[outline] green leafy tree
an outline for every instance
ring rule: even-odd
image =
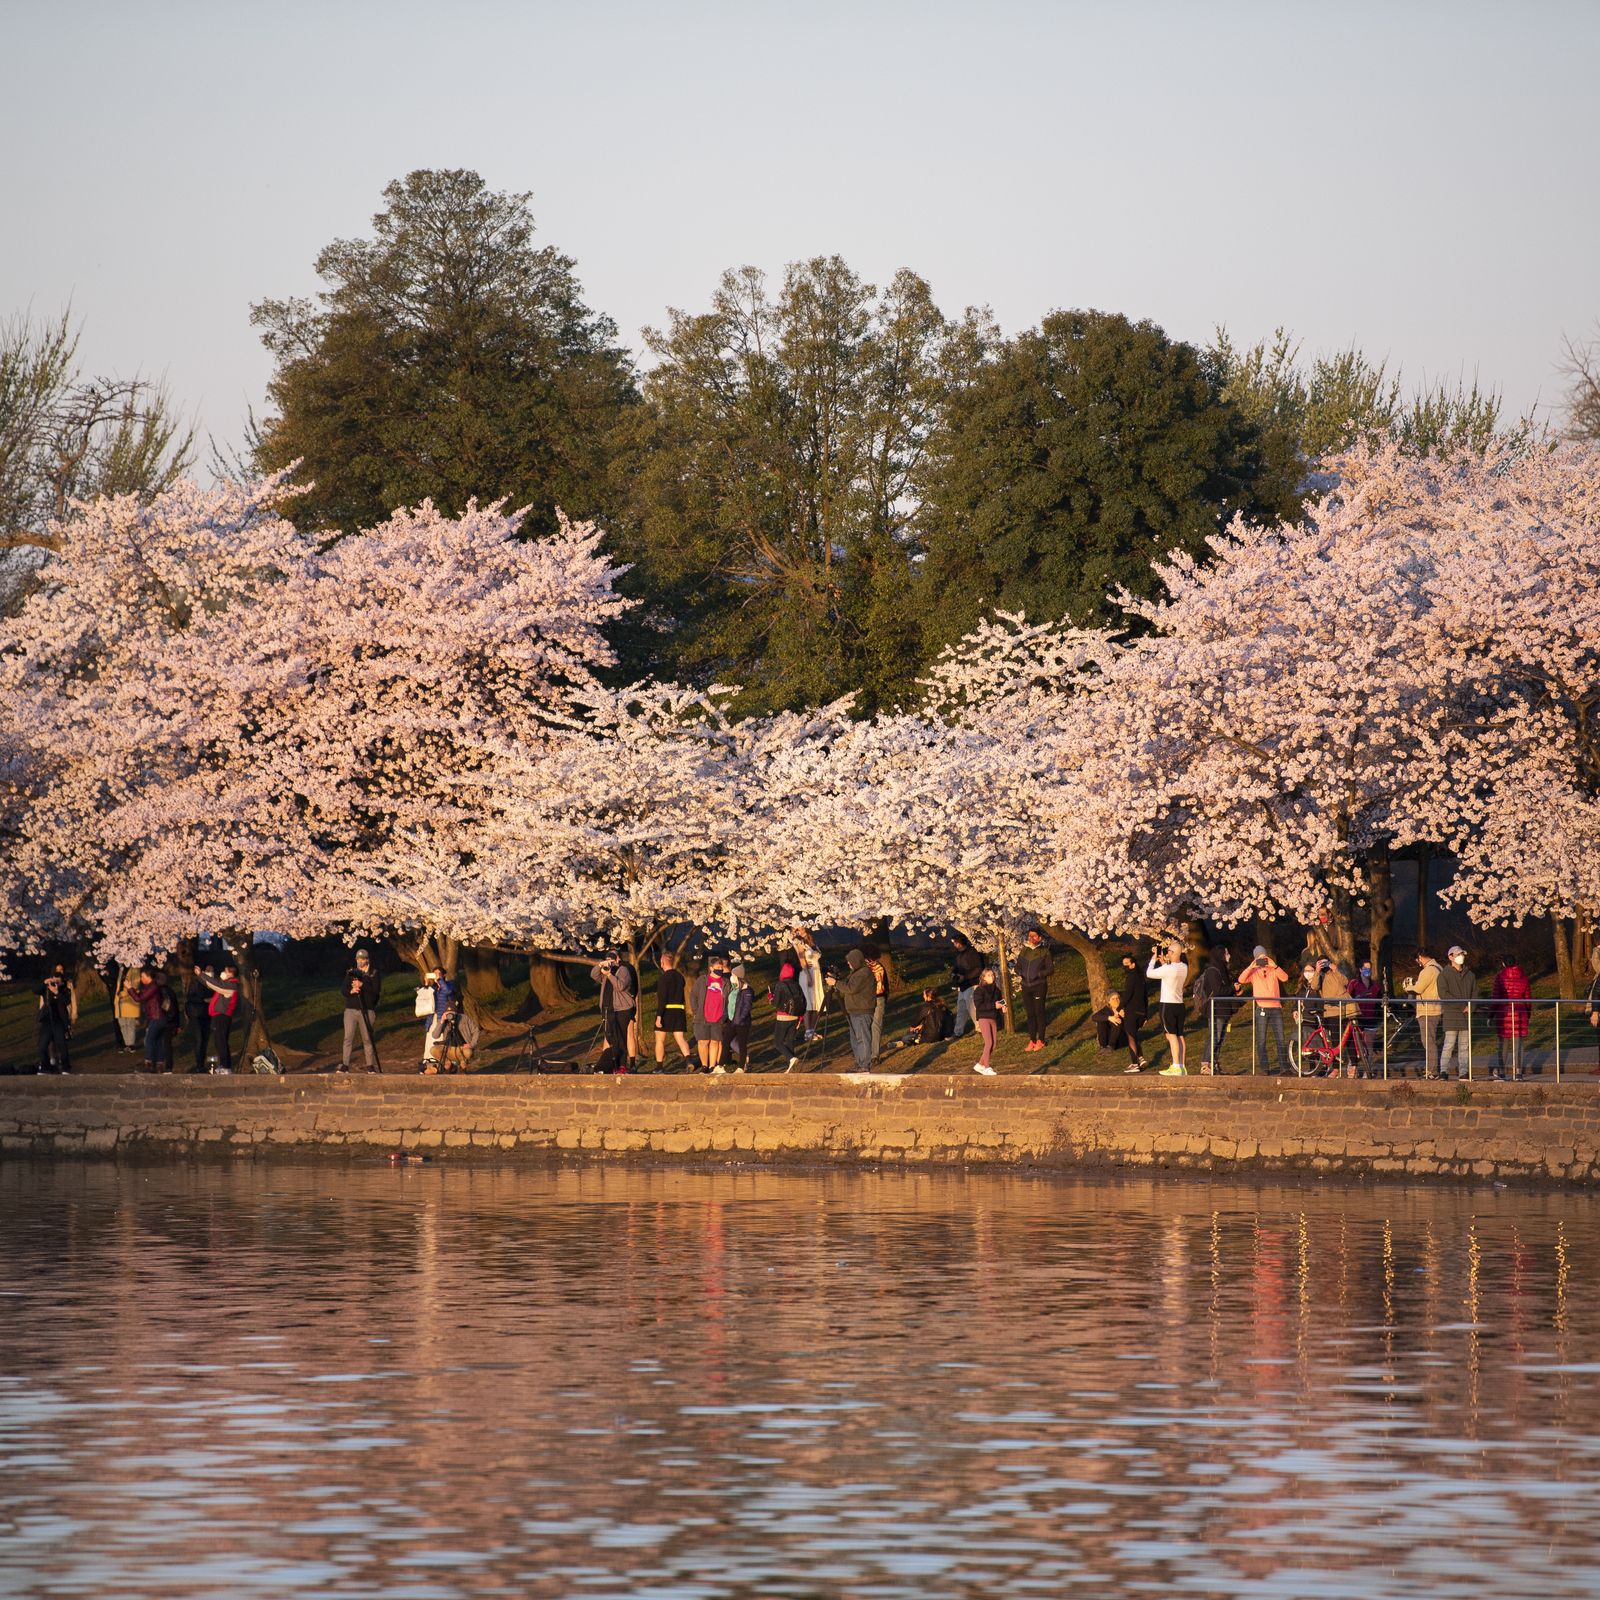
[[[253,434],[254,466],[270,472],[301,460],[300,477],[316,486],[293,504],[292,516],[304,527],[352,529],[381,522],[394,508],[430,498],[448,515],[459,515],[468,500],[506,498],[531,510],[523,527],[531,534],[552,530],[557,506],[578,519],[603,512],[607,436],[634,395],[629,362],[610,321],[584,306],[572,259],[549,246],[536,249],[528,195],[495,193],[470,170],[420,170],[388,185],[370,239],[336,240],[318,255],[315,269],[326,286],[316,299],[267,300],[253,307],[252,318],[276,364],[267,391],[273,411]]]
[[[1468,447],[1483,450],[1501,429],[1499,393],[1482,390],[1476,382],[1442,382],[1406,393],[1399,372],[1390,373],[1385,362],[1373,362],[1354,346],[1302,363],[1299,343],[1282,327],[1271,338],[1246,348],[1236,347],[1225,329],[1219,329],[1206,354],[1221,392],[1261,428],[1265,457],[1285,496],[1296,495],[1313,463],[1364,441],[1374,449],[1393,442],[1410,454],[1427,455]],[[1513,433],[1531,434],[1531,420],[1524,418],[1514,425]]]
[[[0,549],[26,547],[56,550],[61,533],[50,525],[64,518],[71,501],[105,494],[154,493],[169,487],[193,462],[194,431],[180,420],[163,388],[146,380],[86,375],[77,361],[81,328],[66,313],[40,324],[23,315],[0,324]]]
[[[894,700],[909,687],[917,666],[918,632],[912,584],[914,480],[947,395],[975,365],[989,335],[983,316],[971,312],[955,323],[940,314],[923,279],[903,270],[880,292],[835,256],[791,265],[776,296],[755,268],[725,273],[706,312],[671,311],[666,329],[645,335],[656,364],[644,382],[644,403],[621,424],[615,468],[626,523],[618,554],[637,564],[624,584],[647,602],[624,652],[634,670],[746,685],[742,706],[755,710],[815,703],[858,690],[863,711]]]
[[[1113,622],[1120,614],[1110,597],[1118,587],[1147,596],[1153,583],[1150,561],[1176,549],[1198,554],[1206,538],[1240,510],[1261,511],[1260,430],[1220,393],[1212,370],[1193,347],[1170,339],[1152,323],[1092,310],[1059,312],[1005,344],[950,401],[945,421],[927,457],[920,524],[926,554],[921,582],[926,648],[929,653],[965,634],[980,615],[997,607],[1088,626]]]

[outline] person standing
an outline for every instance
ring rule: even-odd
[[[1285,1075],[1289,1068],[1282,1013],[1282,987],[1288,980],[1288,973],[1273,961],[1264,946],[1257,945],[1253,951],[1251,963],[1235,983],[1235,991],[1240,994],[1248,985],[1252,996],[1253,1051],[1256,1064],[1266,1075]],[[1267,1066],[1266,1046],[1269,1034],[1276,1045],[1276,1067]]]
[[[441,964],[435,964],[428,972],[418,992],[424,999],[423,1004],[430,1004],[431,1008],[425,1015],[422,1063],[424,1067],[435,1058],[437,1053],[431,1046],[436,1021],[446,1013],[460,997],[460,984],[449,978]]]
[[[1466,951],[1461,946],[1451,946],[1448,952],[1448,965],[1440,974],[1437,985],[1438,996],[1441,1003],[1441,1023],[1443,1030],[1443,1046],[1439,1061],[1439,1074],[1445,1078],[1453,1055],[1456,1079],[1466,1079],[1470,1069],[1471,1047],[1470,1036],[1471,1012],[1467,1003],[1477,995],[1477,976],[1467,965]]]
[[[353,965],[346,970],[343,981],[344,1023],[341,1071],[350,1071],[354,1043],[359,1038],[362,1045],[366,1071],[379,1071],[374,1032],[375,1015],[381,994],[381,980],[373,968],[369,952],[363,948],[356,951]]]
[[[1375,1025],[1382,1026],[1382,1007],[1375,1003],[1382,998],[1382,988],[1374,976],[1371,960],[1362,962],[1356,977],[1350,980],[1347,991],[1357,1002],[1355,1024],[1359,1051],[1365,1060],[1367,1076],[1375,1075],[1374,1058],[1370,1035]]]
[[[113,1007],[116,1024],[122,1041],[121,1050],[127,1054],[135,1054],[138,1029],[142,1014],[136,991],[139,985],[139,970],[131,967],[123,967],[115,991]]]
[[[876,1063],[882,1052],[882,1030],[888,992],[888,980],[886,964],[880,959],[876,946],[868,945],[863,947],[863,954],[868,970],[873,974],[875,999],[871,1033],[872,1061]]]
[[[600,987],[600,1004],[605,1047],[601,1060],[601,1070],[625,1075],[628,1069],[629,1026],[633,1019],[637,1002],[632,969],[622,958],[622,953],[613,947],[602,961],[591,967],[591,976]]]
[[[1597,1036],[1597,1045],[1600,1045],[1600,945],[1596,945],[1591,954],[1592,979],[1585,996],[1588,1010],[1588,1019]]]
[[[1218,1069],[1222,1041],[1228,1025],[1232,1002],[1233,982],[1228,966],[1225,946],[1217,945],[1210,948],[1207,962],[1197,979],[1194,994],[1194,1006],[1205,1033],[1202,1072],[1213,1075]]]
[[[997,1041],[999,1020],[1006,1009],[994,968],[981,968],[979,979],[973,990],[973,1007],[976,1029],[983,1042],[981,1056],[973,1068],[977,1074],[993,1077],[997,1073],[990,1062]]]
[[[784,1072],[790,1072],[798,1063],[797,1046],[806,1008],[804,996],[797,980],[797,969],[794,961],[786,959],[780,967],[779,976],[770,997],[774,1013],[773,1045]]]
[[[693,1030],[700,1062],[712,1075],[722,1075],[723,1026],[727,1017],[727,963],[720,957],[713,957],[708,964],[707,970],[697,977],[691,990],[690,1003]]]
[[[1504,1082],[1508,1074],[1512,1082],[1524,1079],[1523,1058],[1530,1017],[1531,988],[1523,969],[1511,957],[1503,957],[1492,987],[1499,1038],[1499,1064],[1491,1076]]]
[[[197,971],[191,974],[186,988],[184,1004],[185,1014],[194,1036],[194,1073],[205,1072],[210,1030],[209,1008],[212,994]],[[215,978],[215,970],[208,968],[207,972]]]
[[[957,934],[953,936],[952,980],[956,995],[953,1038],[960,1038],[966,1025],[974,1021],[973,992],[983,969],[983,962],[964,935]]]
[[[804,1028],[804,1042],[813,1043],[818,1035],[818,1027],[825,1000],[826,990],[820,952],[808,932],[797,926],[791,930],[797,973],[797,980],[805,1001]]]
[[[1189,978],[1189,967],[1183,956],[1183,946],[1172,941],[1165,948],[1163,961],[1158,962],[1153,953],[1146,969],[1146,979],[1159,981],[1160,1021],[1172,1057],[1169,1066],[1162,1069],[1162,1075],[1182,1075],[1186,1073],[1184,1025],[1185,1021],[1184,992]]]
[[[38,1069],[39,1074],[71,1072],[69,1045],[72,1029],[71,995],[61,975],[53,970],[45,978],[36,992],[39,1002],[37,1029]]]
[[[198,966],[192,969],[211,993],[209,1005],[209,1034],[217,1062],[215,1071],[225,1074],[231,1073],[231,1029],[240,994],[240,985],[237,967],[225,962],[216,978],[205,975]]]
[[[876,996],[874,980],[860,949],[851,949],[847,957],[847,974],[843,981],[837,981],[830,977],[827,981],[835,986],[846,1018],[851,1051],[858,1071],[870,1071],[872,1019]]]
[[[749,1044],[753,1015],[753,992],[746,979],[746,970],[742,963],[732,965],[729,975],[728,1014],[723,1033],[724,1059],[733,1063],[735,1073],[744,1073],[748,1066]]]
[[[1424,1077],[1431,1080],[1439,1077],[1439,1048],[1438,1031],[1441,1012],[1439,993],[1440,965],[1425,951],[1419,949],[1416,956],[1419,972],[1404,983],[1405,991],[1416,998],[1415,1011],[1424,1051]]]
[[[663,949],[660,958],[656,992],[656,1005],[654,1026],[655,1060],[658,1068],[664,1066],[666,1045],[669,1035],[678,1048],[683,1064],[692,1070],[694,1058],[689,1046],[686,984],[673,951]]]
[[[1027,1018],[1029,1037],[1024,1053],[1043,1050],[1046,1024],[1046,1001],[1049,981],[1053,973],[1053,954],[1044,940],[1042,930],[1036,926],[1029,928],[1015,965]]]
[[[173,1026],[176,1020],[177,1008],[172,992],[164,980],[159,981],[151,968],[145,967],[139,971],[139,984],[136,993],[145,1027],[145,1070],[149,1072],[171,1071],[167,1058]]]
[[[1120,999],[1124,1020],[1125,1034],[1130,1054],[1130,1064],[1124,1071],[1130,1075],[1144,1070],[1148,1064],[1143,1056],[1140,1032],[1148,1016],[1148,983],[1134,953],[1125,953],[1122,958],[1124,974]]]

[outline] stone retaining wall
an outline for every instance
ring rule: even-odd
[[[128,1076],[0,1079],[0,1153],[60,1156],[424,1152],[452,1160],[550,1153],[705,1160],[1036,1166],[1170,1166],[1203,1170],[1372,1174],[1585,1183],[1600,1175],[1600,1092],[1595,1085],[1478,1085],[1188,1078],[751,1076],[725,1077],[482,1077],[448,1080],[357,1075],[301,1078]]]

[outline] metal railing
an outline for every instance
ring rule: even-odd
[[[1598,1007],[1584,998],[1500,1000],[1485,996],[1460,1001],[1399,998],[1314,997],[1284,994],[1276,1007],[1247,995],[1209,1000],[1201,1056],[1219,1072],[1278,1073],[1295,1076],[1453,1076],[1469,1082],[1488,1077],[1543,1077],[1552,1066],[1555,1083],[1576,1072],[1593,1077],[1600,1069],[1600,1032],[1588,1020]],[[1502,1035],[1502,1018],[1514,1007],[1527,1019],[1525,1035]],[[1442,1071],[1448,1035],[1450,1072]]]

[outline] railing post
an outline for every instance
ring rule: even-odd
[[[1252,993],[1249,1016],[1252,1040],[1251,1053],[1251,1076],[1255,1075],[1257,1071],[1258,1047],[1257,1043],[1260,1031],[1257,1022],[1257,1007],[1259,1003]]]
[[[1561,1000],[1559,996],[1555,1000],[1555,1080],[1558,1085],[1561,1080]]]
[[[1389,1054],[1389,1037],[1387,1023],[1387,1008],[1390,1002],[1389,997],[1382,997],[1379,1002],[1380,1006],[1380,1031],[1382,1039],[1383,1053],[1383,1077],[1386,1082],[1388,1076]]]
[[[1466,1003],[1466,1029],[1468,1037],[1467,1051],[1468,1057],[1468,1081],[1472,1082],[1473,1074],[1472,1000],[1469,998]],[[1458,1051],[1457,1069],[1459,1073],[1459,1049]]]

